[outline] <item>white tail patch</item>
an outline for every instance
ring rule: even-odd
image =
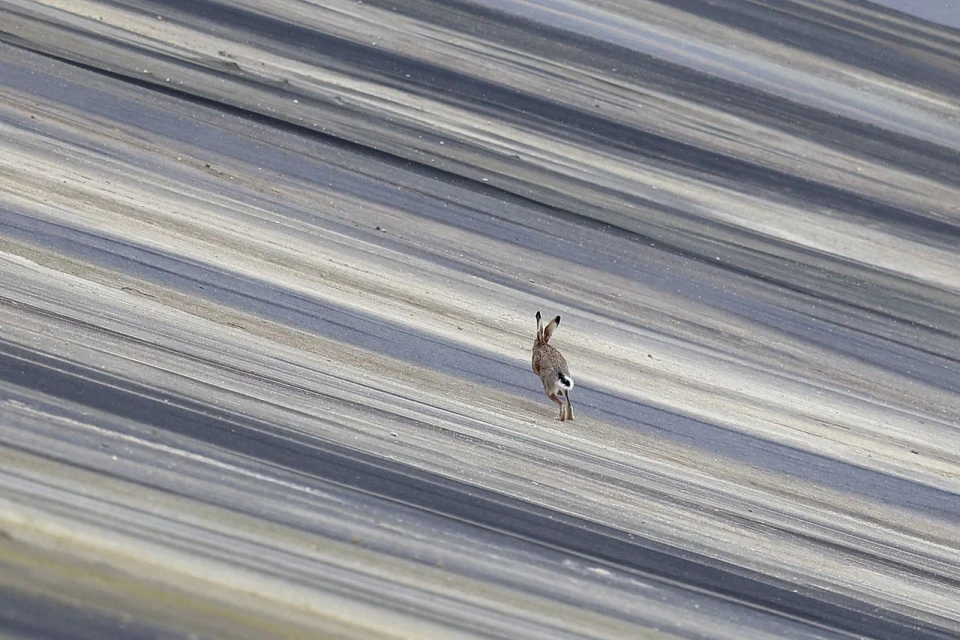
[[[558,374],[559,385],[567,390],[573,389],[574,385],[573,379],[563,373]]]

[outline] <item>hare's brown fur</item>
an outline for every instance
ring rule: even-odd
[[[544,328],[539,310],[536,315],[537,323],[537,336],[532,349],[532,370],[542,380],[545,394],[560,407],[559,420],[573,420],[573,413],[570,398],[570,391],[575,384],[570,376],[566,361],[561,352],[548,343],[550,339],[560,322],[560,315],[557,316]],[[558,396],[566,397],[566,404],[562,402]]]

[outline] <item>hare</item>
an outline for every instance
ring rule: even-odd
[[[573,413],[569,393],[575,384],[569,373],[567,364],[561,352],[547,343],[560,323],[560,315],[556,316],[544,329],[539,310],[536,314],[537,326],[537,335],[532,351],[532,371],[541,378],[546,395],[561,408],[557,420],[573,420]],[[566,396],[566,405],[561,400],[557,396]]]

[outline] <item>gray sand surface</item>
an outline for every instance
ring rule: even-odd
[[[4,0],[0,2],[0,635],[13,638],[850,638],[956,638],[960,629],[960,31],[864,2],[629,0],[219,1]],[[537,311],[564,318],[553,340],[570,363],[576,421],[561,423],[529,367]]]

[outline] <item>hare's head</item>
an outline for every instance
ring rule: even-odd
[[[537,327],[537,335],[535,345],[544,345],[548,343],[553,333],[560,323],[560,315],[556,316],[545,328],[543,325],[541,315],[539,311],[536,313]]]

